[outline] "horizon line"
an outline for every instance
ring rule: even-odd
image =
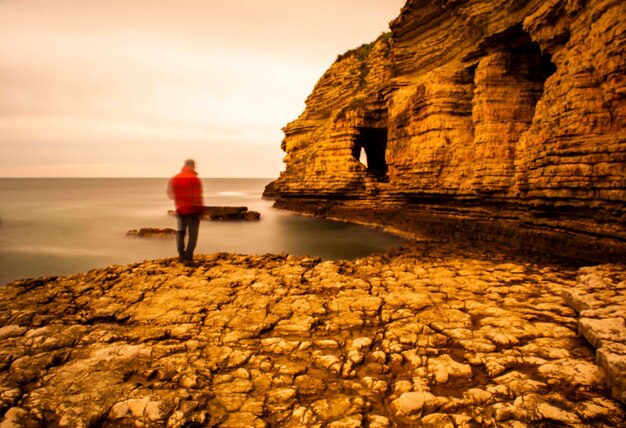
[[[0,176],[0,179],[152,179],[171,178],[171,176],[98,176]],[[279,177],[227,177],[199,176],[199,178],[214,179],[275,179]]]

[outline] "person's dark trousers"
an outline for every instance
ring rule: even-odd
[[[187,260],[192,260],[198,237],[200,220],[200,215],[196,214],[185,214],[187,215],[178,214],[177,246],[178,252],[180,257]],[[185,239],[187,232],[188,234],[187,244],[185,248]]]

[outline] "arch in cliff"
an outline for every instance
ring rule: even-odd
[[[380,180],[384,180],[387,175],[388,165],[387,167],[386,155],[388,132],[387,128],[373,127],[358,127],[356,136],[354,141],[353,152],[353,156],[367,166],[367,171]],[[361,159],[364,153],[366,159]]]

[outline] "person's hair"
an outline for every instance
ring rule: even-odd
[[[184,161],[184,166],[188,167],[195,168],[195,161],[192,159],[188,159]]]

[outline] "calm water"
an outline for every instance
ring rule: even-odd
[[[127,230],[145,227],[176,228],[176,218],[166,214],[174,206],[165,193],[168,179],[76,179],[46,178],[16,179],[0,178],[0,284],[20,278],[76,273],[113,264],[126,264],[151,259],[177,256],[174,239],[146,239],[126,237]],[[245,206],[262,214],[259,222],[220,222],[202,221],[196,253],[233,252],[256,254],[288,252],[292,254],[317,256],[327,259],[353,258],[388,249],[403,244],[401,239],[377,229],[301,216],[272,209],[272,202],[261,199],[262,190],[270,179],[204,179],[205,205]]]

